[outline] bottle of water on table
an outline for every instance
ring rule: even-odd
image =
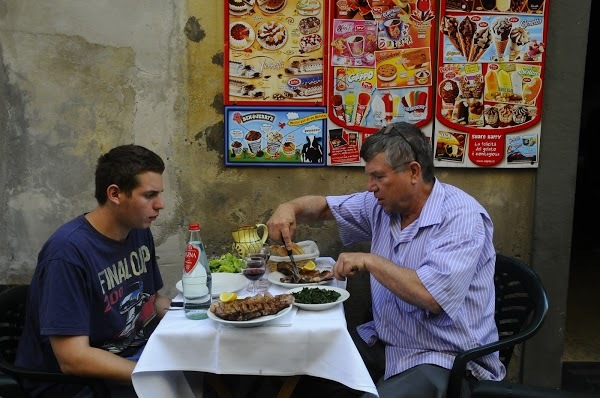
[[[189,224],[189,239],[186,250],[182,280],[184,301],[184,311],[187,318],[196,320],[207,318],[207,313],[211,304],[212,298],[212,278],[206,253],[205,247],[200,236],[200,225],[196,223]]]

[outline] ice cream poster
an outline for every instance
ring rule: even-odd
[[[328,2],[330,14],[333,18],[329,27],[330,34],[328,94],[326,98],[330,125],[363,134],[371,133],[390,123],[401,121],[411,122],[421,127],[428,125],[426,134],[431,134],[434,96],[433,41],[435,29],[436,2],[428,0],[339,0]]]
[[[229,166],[324,166],[326,161],[326,125],[327,115],[324,107],[249,107],[225,106],[225,129],[226,133],[225,146],[225,163]]]
[[[327,26],[325,16],[324,2],[315,0],[286,2],[285,0],[263,1],[230,0],[224,4],[226,16],[224,33],[225,75],[224,100],[227,105],[264,105],[268,106],[277,105],[311,106],[324,105],[324,77],[325,73],[324,57],[327,46]]]
[[[464,162],[460,163],[439,155],[437,165],[443,167],[539,167],[537,151],[541,140],[542,106],[549,1],[529,0],[490,1],[482,0],[442,0],[439,31],[438,63],[434,71],[437,77],[434,139],[438,140],[446,134],[462,132],[467,134]],[[531,145],[523,145],[521,137]]]
[[[543,54],[543,47],[539,48],[544,36],[544,17],[537,15],[516,15],[512,16],[502,15],[468,14],[464,16],[445,15],[441,20],[442,42],[442,54],[444,62],[452,63],[465,62],[541,62]]]

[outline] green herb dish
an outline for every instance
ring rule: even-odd
[[[285,292],[294,296],[294,305],[301,309],[307,310],[318,311],[329,309],[343,302],[348,299],[350,295],[349,292],[344,289],[331,286],[322,286],[318,287],[298,287]]]
[[[209,266],[212,273],[241,273],[243,264],[243,260],[230,253],[227,253],[218,258],[214,258],[209,260]]]

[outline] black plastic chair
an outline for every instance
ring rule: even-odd
[[[62,384],[88,385],[92,390],[96,398],[109,398],[110,394],[104,383],[99,379],[79,377],[61,373],[37,371],[15,366],[14,361],[20,337],[22,333],[24,324],[28,289],[28,285],[19,285],[8,288],[0,293],[0,371],[4,373],[0,379],[0,396],[4,398],[24,398],[28,397],[21,388],[23,378],[56,382]]]
[[[461,394],[461,386],[468,362],[491,353],[498,351],[501,362],[508,368],[515,346],[535,335],[542,325],[548,311],[548,301],[546,292],[537,274],[527,265],[518,259],[497,253],[494,278],[496,297],[495,319],[499,334],[499,341],[461,352],[455,358],[450,375],[447,393],[447,398],[459,398]],[[493,390],[505,390],[510,383],[487,381],[479,381],[474,386],[473,393],[482,396],[495,396]],[[520,395],[505,395],[515,397]]]

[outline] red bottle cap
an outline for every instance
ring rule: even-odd
[[[200,224],[196,223],[191,223],[193,224],[189,224],[189,230],[192,231],[200,231]]]

